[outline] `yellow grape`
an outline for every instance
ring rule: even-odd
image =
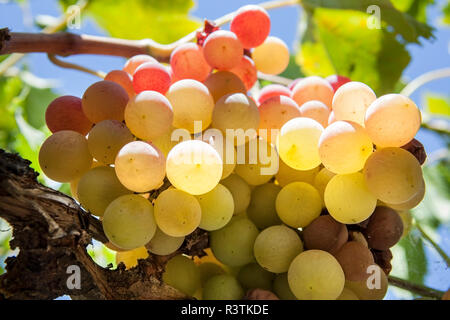
[[[203,136],[203,141],[204,141],[214,147],[214,148],[219,154],[222,160],[223,164],[223,168],[221,180],[227,178],[234,170],[236,166],[236,150],[233,143],[227,143],[221,134],[219,135],[209,135],[208,130]]]
[[[368,107],[376,100],[376,96],[372,89],[365,84],[360,82],[348,82],[341,86],[335,93],[333,98],[332,107],[336,120],[343,120],[352,121],[364,127],[364,118]]]
[[[268,183],[255,187],[252,191],[250,204],[247,210],[248,219],[252,220],[259,229],[263,229],[271,226],[281,224],[281,221],[278,216],[276,211],[275,204],[276,198],[278,194],[281,189],[281,187],[272,183]]]
[[[310,118],[319,122],[325,129],[328,125],[328,120],[330,115],[330,111],[329,107],[322,102],[316,100],[312,100],[307,102],[300,106],[300,112],[302,117],[305,117]]]
[[[409,152],[401,148],[391,147],[380,149],[376,151],[368,158],[363,170],[365,179],[369,190],[380,200],[386,203],[393,204],[399,204],[404,203],[410,200],[424,187],[421,167],[417,159]]]
[[[239,77],[233,73],[228,71],[217,71],[219,72],[211,73],[204,82],[204,83],[208,88],[215,102],[216,102],[222,97],[229,94],[240,93],[245,94],[247,91],[245,85]]]
[[[420,111],[414,102],[407,97],[399,94],[389,94],[380,97],[373,102],[366,111],[365,120],[365,125],[367,132],[374,143],[379,147],[399,147],[403,146],[413,139],[420,127],[421,123],[421,115]]]
[[[167,263],[162,278],[165,283],[179,290],[187,295],[192,296],[197,290],[201,286],[201,281],[200,272],[198,268],[192,260],[186,256],[182,255],[178,255],[171,258]]]
[[[391,204],[385,203],[387,207],[388,206],[397,211],[400,211],[409,210],[418,206],[425,196],[426,188],[425,183],[422,178],[422,182],[418,192],[409,200],[405,202],[397,204]]]
[[[277,139],[277,148],[280,158],[289,166],[298,170],[309,170],[315,168],[321,163],[318,148],[319,139],[324,129],[317,121],[307,118],[300,117],[289,120],[281,129]]]
[[[366,184],[363,174],[358,172],[353,174],[338,175],[334,176],[328,183],[325,189],[324,196],[324,200],[326,207],[333,218],[339,222],[346,224],[355,224],[366,220],[374,211],[377,203],[377,199],[369,190]]]
[[[319,140],[319,152],[320,158],[324,166],[329,170],[338,174],[346,174],[359,171],[363,168],[366,161],[373,151],[373,144],[363,127],[356,123],[347,121],[337,121],[326,127]]]
[[[344,288],[342,292],[338,298],[335,300],[359,300],[359,299],[355,293],[351,290],[345,287]]]
[[[322,200],[317,190],[309,184],[304,182],[293,182],[282,188],[276,199],[276,210],[280,219],[289,226],[296,228],[302,228],[307,226],[316,218],[320,215],[322,208]]]
[[[318,172],[319,172],[320,168],[319,166],[309,170],[297,170],[291,167],[286,164],[280,159],[279,164],[279,168],[278,172],[275,177],[279,185],[283,187],[292,182],[304,182],[308,183],[312,185],[315,177]]]
[[[274,75],[282,73],[288,65],[290,56],[288,48],[284,41],[276,37],[270,36],[265,39],[265,41],[261,45],[255,48],[252,52],[252,59],[254,60],[257,70],[267,74],[272,74]]]
[[[205,230],[210,231],[219,229],[225,226],[229,222],[233,215],[234,209],[234,202],[232,194],[226,187],[219,183],[216,187],[207,193],[196,196],[197,199],[201,207],[201,219],[199,227]]]
[[[45,140],[40,149],[39,154],[39,165],[46,176],[53,180],[60,182],[68,182],[76,179],[90,169],[93,160],[89,150],[86,138],[76,131],[62,130],[53,134]]]
[[[251,189],[247,183],[239,176],[235,174],[232,174],[220,182],[231,192],[234,202],[234,214],[238,214],[244,212],[248,207],[250,203],[251,195]]]
[[[149,201],[139,195],[124,195],[112,201],[106,209],[102,221],[103,229],[109,241],[114,245],[122,249],[131,250],[146,245],[154,235],[156,231],[156,226],[153,207]]]
[[[105,164],[113,164],[117,154],[124,145],[134,140],[133,136],[125,124],[116,120],[103,120],[94,126],[89,133],[88,142],[89,151],[96,160]]]
[[[330,171],[326,168],[322,168],[317,174],[314,178],[313,186],[318,190],[323,201],[324,197],[324,194],[326,187],[329,182],[335,175],[336,174]]]
[[[333,300],[339,297],[344,287],[345,281],[344,272],[336,259],[328,252],[320,250],[308,250],[299,254],[290,265],[288,272],[288,280],[289,286],[295,296],[300,300]]]
[[[159,187],[163,182],[165,175],[165,158],[161,151],[150,144],[142,141],[135,141],[127,144],[121,149],[117,155],[115,162],[115,170],[118,178],[123,185],[130,190],[137,192],[145,192]]]
[[[157,227],[155,234],[150,241],[146,244],[146,248],[152,253],[158,255],[168,255],[173,253],[179,249],[183,243],[185,238],[184,236],[180,237],[175,237],[167,235],[158,228]]]
[[[78,197],[77,192],[78,185],[81,178],[82,177],[79,177],[69,182],[70,186],[71,195],[75,200],[79,201]],[[95,160],[92,163],[91,169],[96,167],[103,166],[105,165]]]
[[[126,269],[130,269],[138,265],[138,260],[142,259],[146,259],[149,255],[147,249],[144,247],[140,247],[135,249],[127,251],[120,251],[116,253],[116,263],[118,266],[121,262],[125,265]]]
[[[205,130],[210,124],[212,120],[212,116],[214,105],[214,100],[208,89],[205,85],[198,81],[190,79],[183,79],[185,80],[180,80],[171,85],[166,95],[172,105],[173,111],[173,125],[177,128],[182,128],[186,129],[191,133],[195,133],[194,121],[201,121],[200,131]]]
[[[210,144],[197,140],[184,141],[176,145],[168,154],[166,164],[167,177],[174,187],[194,195],[204,194],[212,190],[219,182],[222,176],[222,168],[223,170],[222,160],[218,152]]]
[[[97,216],[101,216],[104,214],[105,210],[111,202],[120,196],[133,193],[124,187],[117,178],[114,168],[105,166],[101,166],[89,170],[89,171],[82,176],[78,183],[77,192],[78,199],[82,206],[92,214]]]
[[[155,202],[155,217],[158,227],[166,234],[173,237],[182,237],[191,233],[199,226],[201,219],[201,207],[197,199],[193,196],[183,191],[172,188],[164,191],[158,196]]]

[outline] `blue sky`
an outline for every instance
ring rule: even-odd
[[[431,8],[428,13],[429,23],[437,29],[435,33],[436,40],[423,42],[423,46],[415,45],[409,45],[412,61],[403,74],[406,79],[412,79],[426,72],[433,70],[450,66],[450,28],[439,25],[440,11],[446,0],[436,0],[437,5]],[[44,54],[29,54],[25,60],[33,73],[42,78],[51,79],[57,79],[58,83],[57,91],[62,94],[69,94],[81,96],[83,92],[92,82],[99,81],[96,77],[73,70],[62,69],[50,63]],[[28,13],[24,15],[24,11],[15,3],[0,4],[0,27],[8,27],[17,32],[25,32],[38,31],[29,20],[30,15],[44,14],[58,16],[62,13],[55,0],[41,0],[39,1],[31,1]],[[296,7],[285,7],[269,11],[272,21],[272,35],[282,38],[294,52],[296,45],[298,20],[300,15],[300,9]],[[206,0],[198,0],[196,5],[191,14],[201,19],[205,18],[214,19],[234,10],[245,4],[257,3],[261,1],[237,0],[216,1]],[[84,56],[72,56],[65,60],[96,69],[106,71],[114,69],[121,69],[125,60],[119,57],[97,56]],[[423,104],[424,93],[431,92],[448,96],[450,87],[450,79],[442,79],[426,85],[413,94],[411,98],[420,106]],[[445,146],[442,140],[435,134],[421,130],[418,135],[418,139],[422,141],[429,153]],[[446,274],[443,279],[441,267],[427,276],[426,283],[431,286],[445,290],[450,281],[448,271],[443,270]],[[75,32],[96,35],[106,35],[91,19],[83,20],[81,29]],[[440,259],[433,250],[426,246],[427,256],[434,262]],[[448,240],[448,230],[441,229],[439,234]],[[443,250],[450,251],[450,246],[447,240]],[[396,297],[390,293],[388,297]]]

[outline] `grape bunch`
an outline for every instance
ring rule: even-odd
[[[69,182],[73,196],[83,208],[101,220],[109,248],[117,252],[116,259],[130,269],[150,255],[170,256],[162,278],[166,284],[199,299],[242,299],[248,290],[257,289],[269,291],[279,299],[383,299],[387,289],[387,275],[390,271],[391,249],[404,234],[403,218],[424,198],[425,186],[422,174],[423,148],[414,138],[421,124],[421,112],[412,100],[399,94],[389,94],[378,97],[368,85],[335,75],[325,78],[311,76],[293,81],[289,87],[273,83],[259,89],[258,72],[275,76],[285,70],[289,62],[289,49],[281,39],[270,36],[270,17],[263,8],[249,4],[236,12],[227,31],[206,22],[204,31],[198,33],[197,42],[181,44],[172,52],[169,65],[162,64],[149,55],[136,55],[127,60],[122,70],[112,70],[104,79],[89,86],[82,97],[62,96],[51,102],[46,111],[46,123],[52,134],[42,145],[39,155],[40,166],[48,178],[61,182]],[[202,257],[184,255],[178,250],[188,236],[199,228],[209,233],[209,246]]]

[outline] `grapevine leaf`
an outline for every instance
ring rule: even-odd
[[[426,112],[434,116],[439,116],[450,117],[450,99],[447,98],[442,96],[432,94],[428,94],[425,98],[426,102]]]

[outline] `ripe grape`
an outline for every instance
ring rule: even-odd
[[[155,139],[151,140],[151,144],[159,149],[164,155],[166,158],[170,151],[175,145],[179,143],[178,139],[172,140],[172,134],[176,128],[172,127],[171,128],[171,129],[164,134]]]
[[[297,300],[297,299],[290,289],[287,277],[287,273],[283,273],[281,274],[277,274],[273,282],[273,291],[276,295],[278,297],[282,300]]]
[[[299,170],[310,170],[318,166],[321,162],[319,155],[318,145],[320,137],[324,129],[317,121],[307,118],[300,117],[292,119],[285,123],[281,129],[277,139],[277,149],[282,161],[292,168]]]
[[[253,100],[244,94],[240,93],[235,93],[224,96],[218,100],[213,111],[212,126],[222,131],[222,133],[227,135],[227,140],[231,135],[227,133],[227,129],[234,130],[234,138],[235,144],[243,144],[251,138],[255,138],[257,127],[258,129],[260,118],[258,108]],[[245,134],[248,129],[249,133]]]
[[[391,204],[385,203],[385,205],[397,211],[409,210],[417,206],[424,198],[426,190],[425,183],[422,178],[422,182],[418,192],[409,200],[405,202],[397,204]]]
[[[203,52],[205,59],[211,67],[220,70],[228,70],[238,65],[243,56],[243,48],[241,43],[235,34],[232,32],[224,30],[218,30],[211,33],[206,39],[203,45]]]
[[[95,125],[89,133],[88,140],[88,145],[91,155],[98,161],[104,164],[113,164],[118,153],[121,148],[128,143],[133,141],[135,139],[125,124],[116,120],[103,120]]]
[[[157,60],[151,56],[143,54],[139,54],[141,55],[136,55],[128,59],[125,64],[123,70],[132,76],[135,72],[138,67],[144,63],[150,62],[153,63],[157,63]]]
[[[330,109],[325,104],[320,101],[314,100],[312,100],[307,102],[300,106],[301,117],[305,117],[310,118],[319,122],[325,129],[328,125],[328,121],[330,112]]]
[[[153,207],[148,200],[139,195],[124,195],[117,198],[108,205],[103,215],[102,223],[105,234],[109,241],[114,245],[123,249],[130,250],[144,246],[149,242],[154,235],[156,230],[156,226]]]
[[[114,82],[104,80],[92,84],[84,93],[82,99],[82,108],[84,113],[89,120],[94,123],[97,123],[103,120],[111,120],[124,121],[124,111],[129,99],[127,92],[122,87],[122,86]]]
[[[172,127],[172,123],[174,118],[174,112],[171,104],[165,96],[155,91],[143,91],[130,100],[125,110],[125,121],[131,132],[140,139],[151,141],[169,132]]]
[[[237,279],[245,290],[260,288],[258,289],[271,290],[272,288],[272,283],[274,276],[274,274],[262,268],[259,264],[255,263],[250,263],[241,268],[238,274]]]
[[[335,92],[343,85],[351,81],[352,80],[344,76],[338,75],[331,75],[325,78],[330,84]]]
[[[224,142],[222,134],[218,135],[208,135],[209,129],[203,136],[203,141],[204,141],[214,147],[214,148],[219,154],[222,160],[223,164],[223,170],[221,179],[225,179],[234,171],[236,164],[236,150],[233,143],[227,143],[226,139]]]
[[[305,182],[313,185],[314,180],[320,169],[320,167],[318,166],[312,169],[308,170],[298,170],[294,169],[287,165],[280,159],[279,164],[279,169],[276,175],[276,180],[281,187],[283,187],[292,182]]]
[[[324,201],[327,209],[332,217],[339,222],[347,224],[354,224],[359,223],[367,219],[372,214],[375,209],[377,201],[376,197],[370,192],[366,184],[364,177],[360,172],[350,174],[340,175],[334,176],[328,183],[325,189],[324,196]]]
[[[341,247],[339,251],[335,255],[343,270],[345,275],[345,279],[351,281],[361,281],[367,278],[368,267],[374,265],[374,260],[373,256],[371,252],[367,247],[360,243],[356,241],[349,241]]]
[[[205,230],[210,231],[219,229],[225,226],[229,222],[233,215],[234,209],[234,202],[232,194],[226,187],[219,183],[216,187],[207,193],[196,196],[197,199],[201,207],[201,219],[199,227]]]
[[[293,182],[282,188],[276,199],[276,210],[280,219],[289,226],[296,228],[302,228],[307,226],[320,215],[322,208],[322,201],[318,192],[314,187],[307,183],[303,182]]]
[[[349,289],[345,287],[344,288],[342,292],[338,298],[335,300],[359,300],[359,299],[355,293]]]
[[[421,123],[421,115],[420,111],[414,102],[407,97],[399,94],[389,94],[378,98],[370,105],[366,112],[365,119],[365,125],[367,132],[374,143],[379,147],[400,147],[406,144],[414,138],[420,127]]]
[[[92,157],[89,151],[88,144],[86,138],[78,132],[67,130],[63,130],[55,133],[46,139],[42,145],[39,152],[39,165],[46,176],[53,180],[60,182],[68,182],[76,179],[89,170],[92,164]]]
[[[173,123],[174,127],[187,129],[191,133],[195,133],[194,121],[201,121],[201,125],[199,129],[202,131],[206,129],[210,124],[212,120],[212,116],[214,105],[214,101],[207,87],[200,82],[190,79],[185,79],[176,82],[172,85],[166,95],[172,106],[173,110]]]
[[[278,132],[287,121],[301,116],[301,112],[296,102],[290,98],[285,96],[277,96],[266,99],[259,107],[260,120],[259,125],[259,135],[268,141],[275,143]]]
[[[367,274],[365,280],[361,281],[346,281],[345,287],[349,289],[354,293],[355,293],[360,300],[382,300],[386,294],[388,287],[388,279],[386,275],[380,267],[376,265],[373,266],[376,268],[376,273]],[[368,278],[373,275],[372,279]]]
[[[245,94],[247,92],[245,84],[242,81],[237,75],[231,72],[227,71],[219,71],[209,75],[204,82],[204,83],[208,88],[215,102],[216,102],[222,97],[229,94],[237,93],[241,93]]]
[[[348,241],[348,231],[346,226],[336,221],[329,215],[324,215],[318,217],[305,228],[302,233],[305,247],[308,249],[316,249],[326,251],[334,254]]]
[[[312,185],[318,190],[323,201],[324,197],[324,194],[326,187],[329,182],[335,175],[334,173],[330,171],[326,168],[322,168],[317,174],[314,178]]]
[[[130,99],[134,97],[135,93],[132,82],[132,76],[128,73],[122,70],[112,70],[105,76],[104,80],[115,82],[123,87],[127,93]]]
[[[70,189],[72,197],[76,200],[79,201],[78,197],[77,192],[78,185],[81,178],[81,176],[71,181],[70,182]],[[92,162],[91,169],[96,167],[103,166],[105,165],[95,160],[93,161]]]
[[[276,37],[268,36],[262,44],[255,48],[252,53],[252,57],[255,63],[255,65],[258,71],[268,74],[276,75],[282,73],[287,67],[289,63],[290,54],[287,46],[284,41]]]
[[[298,235],[295,231],[283,225],[278,225],[276,226],[272,226],[265,229],[257,236],[254,246],[254,254],[258,264],[268,271],[275,273],[280,273],[287,272],[292,261],[295,257],[303,251],[303,244]]]
[[[276,211],[275,204],[276,198],[278,194],[281,189],[281,187],[272,183],[268,183],[255,187],[252,191],[250,204],[247,210],[247,214],[249,219],[260,229],[264,229],[274,225],[281,224],[281,221],[278,216]]]
[[[111,202],[120,196],[132,193],[122,185],[118,179],[113,168],[105,166],[101,166],[99,167],[93,168],[84,174],[79,181],[77,189],[77,196],[82,206],[92,214],[98,216],[103,216],[106,209]]]
[[[168,255],[173,253],[179,249],[183,243],[185,238],[184,236],[178,237],[169,236],[162,231],[158,228],[157,228],[155,233],[151,240],[146,244],[146,248],[152,253],[158,255]]]
[[[178,46],[172,53],[170,57],[170,64],[174,75],[178,80],[185,79],[191,79],[199,81],[204,81],[210,73],[211,68],[206,61],[203,55],[202,48],[198,45],[194,43],[185,43]]]
[[[395,210],[387,207],[378,206],[370,218],[367,228],[363,231],[368,243],[369,247],[378,250],[387,250],[396,244],[400,239],[403,233],[403,223],[401,218]]]
[[[235,14],[230,24],[230,30],[236,34],[245,49],[253,48],[261,45],[268,36],[270,32],[270,28],[271,24],[269,15],[265,9],[256,5],[247,5],[240,8]]]
[[[93,123],[87,118],[83,112],[81,99],[74,96],[67,95],[65,96],[61,96],[53,100],[48,106],[45,113],[45,119],[47,126],[52,133],[64,130],[70,130],[75,131],[85,136],[93,126]]]
[[[251,190],[248,184],[239,176],[235,174],[231,174],[231,175],[221,181],[221,182],[231,193],[233,197],[234,203],[234,214],[238,214],[244,212],[248,207],[250,203],[251,197]]]
[[[211,277],[205,284],[203,288],[203,300],[238,300],[242,299],[244,295],[244,291],[239,283],[234,276],[226,274]]]
[[[221,229],[210,232],[210,245],[213,253],[216,258],[223,263],[230,266],[243,266],[253,261],[253,247],[257,236],[259,232],[256,226],[249,219],[236,217],[232,219],[226,226]]]
[[[201,219],[201,207],[198,200],[193,196],[183,191],[172,188],[164,191],[156,198],[155,205],[155,217],[158,227],[166,234],[173,237],[182,237],[191,233],[199,226]]]
[[[130,269],[138,265],[138,260],[142,259],[146,259],[149,255],[147,249],[144,247],[140,247],[135,249],[126,251],[120,251],[116,253],[116,263],[118,266],[121,262],[125,265],[126,269]]]
[[[419,192],[422,187],[422,171],[419,163],[415,157],[407,151],[400,148],[390,147],[375,151],[367,160],[364,169],[364,176],[369,190],[380,200],[387,203],[394,204],[404,203],[414,197]]]
[[[360,82],[349,82],[340,87],[336,92],[333,98],[332,106],[336,120],[346,120],[355,122],[364,127],[364,118],[368,107],[376,100],[376,96],[372,89],[365,84]]]
[[[260,90],[258,100],[257,100],[259,104],[261,104],[266,100],[270,98],[275,97],[283,96],[290,97],[291,95],[291,91],[286,87],[282,85],[276,84],[270,84],[265,86]]]
[[[250,90],[256,82],[257,80],[257,71],[253,60],[247,56],[243,56],[240,62],[233,68],[229,70],[231,72],[237,75],[242,81],[244,83],[247,90]]]
[[[331,109],[334,92],[330,84],[324,79],[320,77],[316,76],[309,76],[311,77],[304,78],[298,81],[298,82],[292,90],[292,97],[297,103],[300,106],[309,101],[314,100],[320,101],[326,105]]]
[[[295,296],[300,300],[332,300],[338,298],[344,288],[345,280],[344,272],[336,259],[332,255],[327,252],[319,250],[308,250],[301,253],[294,259],[289,268],[288,273],[288,280],[289,286]]]
[[[162,278],[165,283],[169,285],[190,296],[194,295],[194,294],[201,285],[200,271],[193,261],[189,258],[183,255],[177,255],[170,259],[167,263]]]
[[[321,161],[326,168],[331,171],[338,174],[346,174],[356,172],[362,170],[367,159],[373,153],[373,144],[363,127],[356,123],[347,121],[337,121],[325,128],[319,140],[319,153]]]
[[[148,143],[141,141],[134,141],[124,145],[117,155],[115,162],[115,170],[118,178],[123,185],[130,190],[137,192],[146,192],[159,187],[162,183],[165,176],[165,157],[159,150]]]
[[[196,140],[189,140],[178,144],[168,153],[166,165],[167,177],[174,187],[194,195],[204,194],[212,190],[220,181],[222,174],[222,161],[218,152],[210,145],[202,141]]]
[[[171,83],[171,77],[169,72],[166,67],[159,63],[151,62],[147,62],[140,65],[136,70],[133,75],[133,85],[134,89],[137,94],[148,90],[152,91],[156,91],[162,94],[165,94],[169,88]]]

